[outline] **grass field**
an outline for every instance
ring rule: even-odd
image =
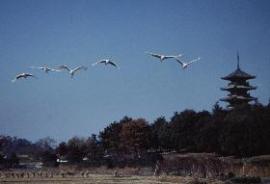
[[[38,184],[114,184],[118,183],[123,184],[157,184],[161,183],[168,184],[195,184],[204,183],[204,182],[208,184],[222,184],[222,182],[221,181],[205,179],[200,179],[202,178],[197,179],[190,177],[168,176],[161,176],[157,177],[151,176],[123,176],[115,177],[111,175],[102,175],[93,174],[88,176],[90,177],[84,178],[79,177],[51,178],[10,178],[0,179],[0,183],[11,184],[16,184],[14,183],[23,184],[29,183]]]

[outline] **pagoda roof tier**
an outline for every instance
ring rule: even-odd
[[[243,71],[238,67],[235,71],[226,76],[221,78],[222,79],[227,80],[242,79],[248,80],[249,79],[253,79],[257,76],[251,75]]]
[[[228,90],[229,91],[235,89],[241,89],[250,90],[254,90],[258,87],[253,86],[239,85],[233,84],[231,84],[226,87],[221,88],[221,90]]]
[[[258,99],[250,96],[247,97],[238,95],[230,95],[230,96],[220,99],[222,101],[230,101],[228,102],[233,101],[240,101],[238,100],[243,101],[250,101]]]

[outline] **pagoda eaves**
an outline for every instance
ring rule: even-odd
[[[258,99],[249,95],[248,91],[253,90],[254,90],[258,87],[252,86],[251,86],[247,80],[256,78],[256,76],[252,75],[249,74],[241,70],[239,64],[239,56],[237,52],[237,69],[233,72],[226,76],[220,79],[232,81],[225,87],[219,89],[224,90],[229,92],[228,96],[220,99],[222,101],[228,102],[229,103],[227,107],[228,109],[232,109],[237,106],[243,104],[249,104],[250,101],[255,101]]]
[[[249,74],[243,71],[239,68],[238,67],[235,71],[224,77],[221,78],[225,80],[229,80],[231,81],[235,79],[245,79],[247,80],[256,78],[256,76],[252,75]]]

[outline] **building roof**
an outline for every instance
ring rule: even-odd
[[[222,101],[250,101],[258,99],[250,96],[248,97],[238,95],[230,95],[230,96],[220,99]]]
[[[240,85],[231,84],[226,87],[221,88],[221,90],[229,90],[227,91],[235,89],[249,90],[253,90],[257,88],[257,87],[254,86]]]
[[[238,67],[235,71],[224,77],[222,77],[222,79],[226,80],[241,79],[249,80],[247,79],[253,79],[257,76],[251,75],[243,71]]]
[[[224,77],[222,77],[222,79],[227,80],[241,79],[245,79],[246,80],[255,78],[257,76],[251,75],[241,70],[240,68],[239,59],[240,61],[239,57],[239,53],[237,51],[237,69],[235,71]]]

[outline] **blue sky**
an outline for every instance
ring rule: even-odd
[[[187,108],[198,110],[211,110],[213,104],[220,98],[227,94],[219,89],[227,83],[219,78],[230,73],[236,68],[236,53],[239,49],[241,69],[258,77],[250,82],[259,88],[250,94],[259,98],[260,102],[266,104],[270,96],[270,58],[269,54],[270,44],[270,2],[266,0],[257,1],[243,0],[228,0],[224,1],[206,0],[140,0],[136,1],[126,0],[72,0],[49,0],[39,1],[0,0],[0,9],[0,134],[23,137],[34,141],[45,136],[50,136],[59,141],[66,140],[74,135],[85,136],[99,132],[111,122],[120,119],[126,115],[136,118],[143,117],[151,122],[161,115],[169,119],[175,111],[181,111]],[[175,61],[169,61],[162,64],[144,53],[146,51],[170,54],[185,54],[184,59],[189,60],[199,56],[203,59],[184,71],[180,67]],[[79,65],[89,66],[89,71],[78,74],[72,81],[66,73],[52,73],[48,75],[28,67],[44,65],[53,66],[66,64],[72,67]],[[91,67],[91,63],[107,57],[111,58],[121,66],[120,70],[102,66]],[[38,80],[22,80],[15,83],[10,82],[16,74],[21,72],[30,72],[38,76]]]

